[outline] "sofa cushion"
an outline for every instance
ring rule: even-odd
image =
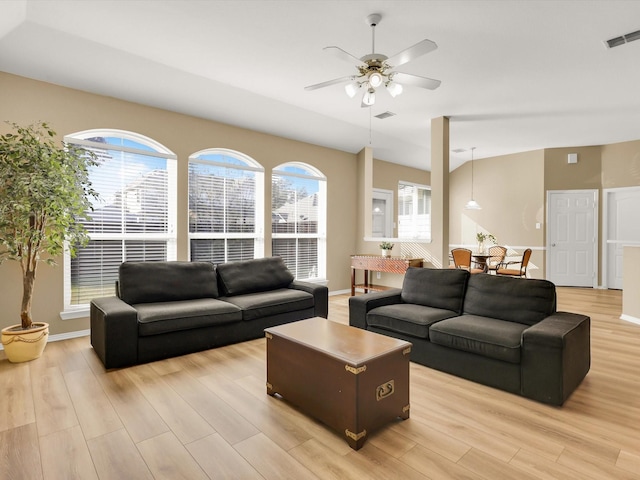
[[[512,363],[520,363],[522,332],[527,329],[527,325],[513,322],[472,315],[463,315],[435,323],[431,326],[429,335],[432,343]]]
[[[215,299],[195,299],[175,302],[165,302],[138,304],[133,305],[138,313],[138,330],[140,336],[146,336],[160,334],[182,330],[212,326],[242,321],[242,311],[234,305]]]
[[[131,305],[142,303],[166,302],[204,298],[218,298],[217,278],[213,264],[206,262],[184,262],[170,261],[168,262],[125,262],[120,265],[119,270],[118,295],[122,300]]]
[[[268,258],[255,259],[242,261],[230,262],[218,265],[217,270],[222,294],[226,296],[231,296],[277,289],[286,287],[294,280],[294,276],[287,268],[281,257],[266,257]]]
[[[493,318],[530,325],[536,324],[556,311],[556,293],[554,284],[545,280],[504,277],[489,275],[472,275],[468,282],[463,313]]]
[[[242,310],[243,319],[247,321],[270,316],[277,315],[284,313],[314,308],[314,298],[312,294],[299,290],[287,288],[283,288],[264,292],[260,292],[228,297],[221,297],[221,300],[228,302],[238,307]]]
[[[410,267],[406,271],[403,283],[401,298],[404,303],[415,304],[453,311],[459,314],[462,313],[463,302],[467,281],[470,275],[468,271],[457,269],[437,269]]]
[[[429,339],[429,327],[434,323],[447,318],[457,316],[457,312],[420,305],[410,304],[393,304],[375,308],[368,312],[366,319],[367,325],[404,334],[426,339]]]

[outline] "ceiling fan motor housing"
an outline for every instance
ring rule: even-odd
[[[372,27],[374,27],[378,25],[381,20],[382,16],[380,14],[374,13],[376,14],[371,14],[366,17],[367,24]]]

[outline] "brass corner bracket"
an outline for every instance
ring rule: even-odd
[[[349,365],[345,365],[345,370],[346,370],[351,373],[356,374],[356,375],[366,371],[367,368],[366,365],[364,365],[360,367],[357,368]]]
[[[361,432],[357,434],[347,429],[345,431],[345,435],[349,438],[354,439],[352,440],[357,441],[359,440],[367,435],[367,433],[366,429]]]

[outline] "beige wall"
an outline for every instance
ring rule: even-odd
[[[187,171],[189,155],[205,148],[218,147],[233,149],[249,155],[265,167],[266,178],[265,195],[270,199],[270,170],[283,162],[300,161],[313,165],[327,177],[328,194],[327,259],[327,277],[332,291],[349,289],[350,275],[347,260],[356,249],[356,238],[353,220],[356,216],[356,196],[357,166],[356,155],[264,134],[142,105],[61,87],[0,72],[0,119],[25,124],[40,120],[47,121],[60,136],[88,129],[113,128],[132,131],[149,137],[159,142],[175,153],[178,158],[178,259],[187,259],[188,244],[187,233]],[[60,321],[59,314],[63,308],[63,271],[61,266],[53,268],[42,264],[38,271],[33,309],[35,320],[49,322],[52,335],[90,328],[86,319]],[[0,327],[18,323],[21,292],[20,270],[16,262],[6,262],[0,266]],[[265,254],[270,255],[269,227],[267,231]],[[265,218],[270,219],[270,202],[265,203]],[[0,132],[8,131],[8,126],[0,122]]]
[[[602,146],[602,188],[615,188],[635,186],[640,185],[640,140],[625,142],[607,145]]]
[[[397,226],[398,202],[397,196],[398,188],[398,182],[403,181],[410,182],[422,185],[431,185],[431,174],[427,171],[387,162],[380,160],[374,160],[373,181],[373,188],[389,190],[394,192],[394,209],[393,213],[394,223],[393,237],[397,237]],[[379,245],[375,244],[376,252]]]
[[[364,181],[364,154],[351,154],[149,107],[18,77],[0,72],[0,119],[26,124],[39,120],[48,121],[60,135],[96,128],[115,128],[143,134],[163,144],[177,155],[179,160],[178,259],[187,259],[187,160],[189,155],[204,148],[219,147],[240,151],[264,165],[267,179],[272,168],[287,161],[302,161],[317,167],[328,179],[327,275],[330,291],[347,290],[350,284],[349,255],[355,253],[378,253],[378,242],[364,242],[364,200],[367,187]],[[475,232],[482,230],[494,234],[500,243],[519,248],[534,247],[532,276],[544,279],[545,205],[546,190],[563,189],[608,188],[640,185],[640,140],[597,147],[564,148],[541,150],[476,160],[474,167],[474,196],[484,209],[479,211],[468,211],[463,209],[470,195],[470,163],[466,162],[450,174],[450,244],[475,245]],[[58,314],[62,310],[63,280],[61,267],[53,268],[43,265],[38,272],[33,309],[36,320],[50,322],[52,335],[88,329],[87,319],[61,321]],[[394,218],[397,218],[397,183],[402,180],[431,185],[430,172],[373,159],[372,187],[395,191]],[[21,290],[19,266],[14,262],[5,262],[0,268],[0,328],[17,322]],[[394,253],[430,259],[429,244],[402,244],[395,247]],[[389,275],[381,280],[382,285],[399,286],[402,277]],[[568,165],[565,158],[568,153],[579,153],[578,165]],[[270,253],[270,235],[267,227],[265,255]],[[265,196],[270,198],[270,182],[266,181]],[[270,218],[269,202],[265,206],[265,218]],[[0,132],[7,131],[7,126],[0,122]],[[536,230],[535,223],[541,223],[543,228]]]
[[[533,249],[530,271],[531,276],[535,278],[544,278],[544,188],[544,151],[534,151],[474,160],[474,198],[481,206],[482,210],[465,210],[464,206],[471,196],[471,161],[467,162],[452,172],[450,178],[450,244],[455,245],[465,245],[472,247],[476,245],[476,233],[480,231],[488,232],[494,235],[500,245],[510,246],[519,252],[528,247]],[[541,228],[536,230],[536,223],[540,223]]]
[[[601,189],[601,180],[602,164],[601,160],[602,154],[602,147],[598,146],[589,147],[556,148],[544,150],[544,180],[545,190]],[[578,157],[578,163],[574,164],[568,164],[568,154],[576,153]]]
[[[394,223],[393,237],[397,237],[397,224],[398,202],[397,196],[398,182],[403,181],[411,182],[423,185],[431,185],[430,172],[414,168],[373,159],[372,184],[372,188],[388,190],[392,191],[394,195],[393,203],[394,207],[393,213]],[[356,226],[357,231],[356,250],[352,253],[380,255],[379,241],[365,241],[366,234],[364,228],[365,220],[361,215],[371,215],[371,208],[367,209],[364,204],[365,200],[364,192],[366,188],[367,166],[363,150],[360,155],[358,166],[358,208],[359,216]],[[428,244],[401,243],[397,242],[392,252],[394,256],[406,255],[419,258],[428,257]],[[394,274],[381,273],[381,279],[374,279],[374,283],[395,287],[401,286],[402,276]],[[358,283],[362,282],[363,271],[357,271]]]

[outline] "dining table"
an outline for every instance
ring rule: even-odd
[[[479,253],[481,252],[472,252],[472,257],[474,260],[477,266],[477,268],[481,269],[486,273],[488,270],[488,266],[487,261],[492,255],[487,252]]]

